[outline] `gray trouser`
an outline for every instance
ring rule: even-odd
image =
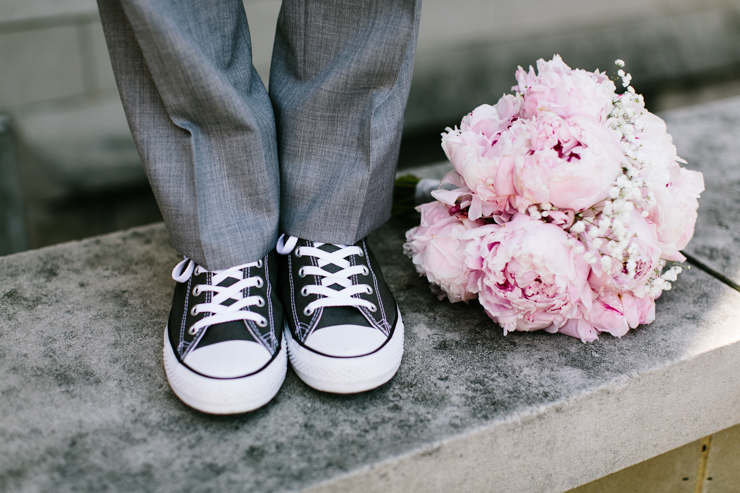
[[[252,64],[249,28],[241,0],[97,0],[116,79],[128,121],[175,248],[210,270],[221,269],[259,259],[274,247],[279,232],[317,241],[352,244],[371,232],[389,218],[396,161],[413,63],[422,0],[283,0],[273,51],[269,95]]]

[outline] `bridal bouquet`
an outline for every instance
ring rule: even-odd
[[[680,251],[693,236],[699,194],[704,190],[702,173],[683,168],[663,121],[645,109],[643,99],[630,85],[630,75],[623,71],[624,62],[617,60],[617,75],[625,91],[620,93],[605,73],[570,69],[558,55],[550,61],[538,60],[536,71],[517,69],[515,95],[504,95],[494,106],[482,105],[463,118],[459,129],[448,129],[442,136],[442,146],[454,168],[431,195],[437,200],[420,206],[421,224],[406,233],[405,251],[422,275],[426,275],[438,297],[455,302],[478,298],[486,313],[503,327],[505,333],[513,330],[558,332],[592,342],[602,331],[620,337],[636,326],[654,321],[656,297],[669,288],[682,268],[666,264],[685,260]]]

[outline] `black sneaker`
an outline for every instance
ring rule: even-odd
[[[175,267],[172,278],[177,281],[171,310],[164,338],[164,364],[168,381],[175,394],[186,404],[200,411],[215,414],[229,414],[246,412],[261,407],[273,398],[283,383],[287,368],[287,352],[281,336],[283,321],[282,305],[272,286],[277,280],[276,254],[272,253],[261,260],[218,271],[208,271],[186,258]]]
[[[378,264],[370,251],[364,239],[351,246],[320,243],[282,236],[276,248],[281,255],[281,273],[283,300],[286,306],[285,333],[290,361],[297,375],[310,386],[318,390],[336,393],[354,393],[373,389],[389,381],[399,369],[403,353],[404,327],[395,301],[384,280]]]

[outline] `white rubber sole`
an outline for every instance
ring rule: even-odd
[[[226,379],[209,378],[193,372],[178,361],[169,340],[166,328],[164,338],[164,365],[167,378],[172,389],[179,399],[189,406],[201,412],[212,414],[236,414],[254,410],[268,403],[278,392],[285,378],[287,370],[287,353],[285,340],[282,344],[278,354],[267,367],[255,374],[240,378]]]
[[[302,346],[292,338],[291,332],[286,324],[284,331],[284,339],[287,343],[289,357],[292,367],[301,380],[314,389],[330,393],[347,394],[367,391],[378,387],[386,383],[397,373],[402,359],[404,346],[404,327],[399,311],[398,320],[396,328],[392,337],[382,348],[375,352],[364,356],[339,358],[321,355],[314,352]]]

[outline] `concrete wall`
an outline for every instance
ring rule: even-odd
[[[681,447],[572,490],[568,493],[731,493],[740,492],[740,426],[734,426]]]
[[[737,80],[740,75],[740,2],[723,0],[691,1],[677,0],[625,1],[583,0],[540,1],[535,0],[503,1],[461,0],[452,9],[442,2],[428,2],[421,35],[419,56],[410,98],[407,128],[458,122],[461,114],[484,102],[494,102],[514,84],[513,72],[517,65],[531,66],[539,58],[548,58],[558,52],[571,67],[612,71],[614,59],[621,58],[627,62],[627,69],[634,76],[633,85],[646,95],[648,105],[655,102],[656,95],[676,85],[685,89],[721,80]],[[662,109],[653,104],[652,109]]]
[[[106,93],[115,93],[116,89],[94,0],[34,0],[12,1],[6,0],[0,4],[0,108],[23,112],[45,104],[74,101],[80,98],[90,98]]]
[[[560,52],[569,64],[590,69],[609,68],[614,58],[625,58],[635,78],[636,85],[649,93],[658,84],[699,79],[707,74],[722,78],[735,77],[740,63],[740,0],[501,0],[425,0],[415,76],[407,116],[407,130],[454,122],[474,105],[495,100],[512,85],[515,66],[533,64],[536,59]],[[94,0],[6,0],[0,4],[0,108],[23,113],[51,103],[63,103],[115,94],[115,87]],[[254,64],[266,79],[269,67],[274,27],[280,4],[279,0],[245,0],[254,46]]]

